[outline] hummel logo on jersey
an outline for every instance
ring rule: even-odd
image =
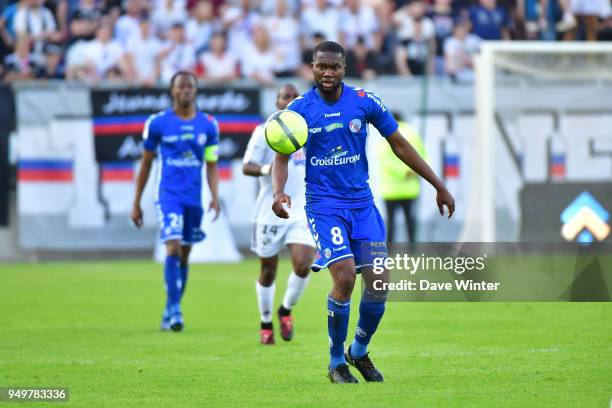
[[[182,125],[180,129],[185,131],[189,131],[194,129],[194,126],[192,125]]]
[[[338,117],[340,116],[340,112],[336,112],[336,113],[325,114],[323,115],[327,118],[334,117]]]

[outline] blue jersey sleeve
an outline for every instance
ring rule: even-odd
[[[209,128],[206,142],[204,146],[204,158],[206,162],[218,162],[218,147],[220,134],[219,127],[217,120],[211,115],[207,115],[207,119],[209,120]]]
[[[208,118],[210,122],[210,131],[205,145],[206,147],[211,146],[218,145],[219,143],[220,134],[219,127],[217,120],[211,115],[207,115]]]
[[[156,114],[150,116],[145,123],[143,131],[143,146],[145,150],[152,151],[156,150],[160,142],[162,137],[161,132],[159,128],[159,120],[154,120],[159,116]]]
[[[399,127],[389,110],[376,95],[369,92],[366,92],[367,98],[370,104],[369,108],[368,121],[369,122],[376,127],[383,137],[388,137]]]
[[[304,110],[305,103],[305,99],[302,95],[291,102],[289,104],[286,109],[289,110],[293,111],[299,114],[304,117],[305,117],[303,110]]]

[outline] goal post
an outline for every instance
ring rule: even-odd
[[[498,225],[498,187],[500,182],[500,174],[496,174],[500,149],[499,145],[511,145],[513,137],[528,148],[524,149],[520,146],[515,149],[517,172],[521,185],[526,184],[525,153],[532,142],[528,137],[503,134],[498,122],[509,118],[510,122],[518,122],[526,113],[551,112],[557,118],[560,112],[577,111],[612,112],[612,44],[576,42],[487,42],[482,44],[479,54],[474,57],[475,78],[474,87],[475,121],[476,133],[473,138],[471,168],[465,220],[459,238],[461,242],[521,241],[518,234],[503,234]],[[600,136],[612,142],[612,129],[609,134]],[[504,199],[509,198],[518,202],[518,198],[506,195]],[[582,178],[588,181],[588,176]]]

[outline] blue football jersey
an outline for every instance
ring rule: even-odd
[[[190,205],[201,206],[202,176],[202,167],[205,160],[216,161],[216,153],[209,154],[212,149],[216,149],[219,141],[219,133],[217,121],[211,116],[198,111],[192,119],[184,120],[177,116],[173,109],[169,109],[150,116],[147,120],[143,131],[144,149],[157,152],[160,163],[160,172],[158,179],[157,201],[162,202],[169,202]]]
[[[343,84],[343,90],[340,99],[333,103],[327,102],[317,93],[316,86],[294,101],[286,108],[296,112],[303,116],[308,124],[309,134],[306,144],[306,210],[314,210],[328,208],[358,208],[370,205],[373,201],[373,196],[368,183],[368,164],[366,154],[366,143],[369,122],[375,126],[384,137],[388,137],[399,127],[387,108],[376,95],[370,92]]]

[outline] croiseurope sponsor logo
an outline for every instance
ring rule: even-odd
[[[348,164],[353,164],[360,160],[360,154],[356,154],[351,156],[347,156],[349,152],[340,145],[330,150],[326,157],[322,158],[318,158],[315,156],[311,157],[310,162],[311,166],[332,166]]]
[[[193,157],[185,157],[187,158],[182,158],[178,159],[174,158],[167,158],[165,162],[166,165],[176,167],[200,167],[202,164],[197,158]]]

